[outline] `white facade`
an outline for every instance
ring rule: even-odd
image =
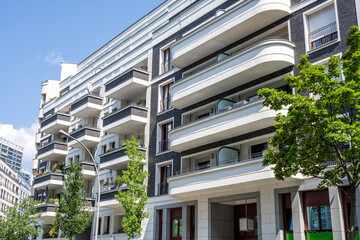
[[[312,62],[320,62],[332,55],[342,54],[346,49],[344,31],[348,24],[356,24],[356,14],[344,18],[347,9],[344,0],[320,2],[316,1],[278,0],[217,1],[167,0],[80,63],[62,63],[61,79],[48,81],[53,87],[47,90],[42,86],[46,96],[41,104],[39,120],[38,147],[34,163],[34,198],[42,203],[37,207],[42,211],[41,221],[44,227],[40,239],[49,237],[48,232],[55,216],[53,199],[59,198],[63,182],[63,172],[72,160],[82,161],[85,186],[89,204],[93,204],[97,191],[96,177],[90,156],[79,143],[60,134],[61,129],[87,146],[100,168],[100,229],[95,233],[95,221],[82,237],[93,239],[96,233],[99,239],[127,239],[120,222],[125,211],[113,195],[120,191],[127,191],[125,184],[115,184],[115,180],[127,167],[129,161],[121,144],[134,135],[146,159],[146,168],[150,175],[148,182],[149,203],[146,208],[151,216],[142,223],[143,230],[138,239],[202,240],[215,239],[233,240],[244,239],[306,239],[321,232],[334,239],[346,239],[347,219],[347,202],[338,188],[330,187],[321,192],[313,192],[318,180],[296,176],[281,182],[277,181],[271,168],[262,166],[263,154],[274,131],[273,124],[277,113],[287,114],[286,108],[276,112],[264,107],[256,92],[263,87],[292,91],[283,80],[288,74],[298,74],[294,68],[301,53],[310,53]],[[321,19],[321,25],[312,24],[314,19]],[[360,204],[356,214],[360,220]]]

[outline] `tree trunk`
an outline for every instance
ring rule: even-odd
[[[356,210],[356,188],[351,183],[350,187],[351,191],[350,192],[350,213],[349,230],[348,232],[349,236],[349,240],[355,240],[356,230],[355,222]]]

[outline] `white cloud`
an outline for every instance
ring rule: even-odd
[[[61,62],[64,62],[64,60],[62,56],[62,53],[57,51],[51,51],[44,59],[45,62],[50,64],[51,65],[56,66],[60,65]]]
[[[32,163],[34,155],[35,147],[35,136],[37,129],[37,125],[39,125],[35,122],[29,127],[13,128],[15,127],[11,124],[4,124],[0,123],[0,137],[2,137],[24,148],[23,153],[23,167],[31,170],[32,168]]]

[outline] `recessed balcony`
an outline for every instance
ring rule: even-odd
[[[139,69],[133,68],[113,80],[109,81],[110,82],[105,83],[105,96],[108,97],[119,100],[124,99],[131,99],[135,96],[141,96],[145,95],[146,90],[149,85],[149,72]]]
[[[172,64],[179,68],[183,68],[205,57],[254,32],[286,16],[290,15],[291,11],[290,7],[291,5],[290,0],[256,0],[252,1],[248,0],[243,2],[229,11],[218,16],[203,26],[186,35],[185,37],[176,42],[172,46]]]
[[[122,148],[115,149],[111,151],[104,153],[99,156],[100,158],[100,168],[103,169],[108,169],[115,170],[126,169],[129,162],[129,158],[128,157],[125,153],[125,147],[120,147]],[[146,155],[146,149],[143,147],[138,147],[137,149],[141,151],[142,151],[143,155]]]
[[[100,200],[100,205],[101,207],[110,208],[119,208],[121,205],[117,199],[115,197],[119,190],[123,191],[127,191],[128,189],[128,187],[124,184],[119,185],[121,186],[112,186],[105,188],[101,191]]]
[[[263,100],[259,99],[259,100],[243,105],[239,104],[239,105],[234,104],[234,107],[210,116],[206,118],[175,128],[169,132],[170,145],[171,151],[181,152],[185,150],[194,148],[214,142],[245,134],[262,128],[270,127],[275,123],[274,119],[277,113],[287,114],[287,110],[285,109],[276,112],[262,105]]]
[[[69,114],[62,113],[58,112],[53,114],[49,117],[42,121],[40,125],[41,127],[40,131],[43,132],[50,134],[56,134],[61,130],[67,131],[70,125],[70,122],[71,118]]]
[[[64,179],[64,174],[55,172],[49,172],[35,177],[33,187],[36,189],[47,189],[45,188],[51,189],[55,189],[62,188]]]
[[[223,58],[214,64],[205,67],[180,80],[173,85],[171,89],[172,95],[172,104],[175,108],[182,109],[225,91],[229,90],[261,77],[285,68],[294,65],[294,44],[286,40],[280,39],[262,41],[250,47]]]
[[[103,117],[103,131],[106,132],[118,134],[131,134],[135,132],[143,131],[146,123],[147,123],[147,118],[148,108],[134,104],[125,107]]]
[[[224,161],[221,164],[217,163],[213,165],[209,165],[198,167],[183,169],[174,173],[174,176],[168,179],[169,187],[169,195],[179,197],[192,196],[225,190],[229,190],[246,186],[248,187],[255,186],[264,181],[268,183],[272,181],[276,182],[271,166],[263,167],[262,162],[263,158],[262,153],[258,153],[247,156],[243,156],[235,159]]]
[[[94,117],[98,116],[102,109],[102,98],[97,96],[91,95],[86,95],[73,103],[70,108],[70,112],[72,116],[79,117],[83,118]]]
[[[82,143],[88,148],[97,146],[101,139],[100,136],[100,131],[99,129],[87,126],[84,126],[70,133],[71,139],[69,136],[68,141],[68,145],[69,147],[78,148],[83,148],[83,147],[80,143],[73,139],[72,138],[76,139]]]
[[[68,153],[68,147],[66,142],[62,140],[54,140],[38,149],[38,155],[37,159],[39,160],[46,161],[54,161],[58,162],[60,161],[64,161],[66,156]]]

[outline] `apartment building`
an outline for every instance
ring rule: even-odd
[[[30,187],[32,176],[32,174],[30,170],[29,169],[21,168],[19,176],[20,174],[26,182]]]
[[[0,146],[1,148],[0,159],[10,166],[16,173],[20,173],[21,171],[23,152],[23,147],[20,146],[2,137],[0,137]]]
[[[13,207],[15,203],[17,203],[19,199],[20,183],[18,179],[17,180],[17,175],[15,171],[3,161],[0,161],[0,218],[2,218],[6,217],[4,213],[5,209],[9,207]]]
[[[45,228],[40,237],[47,238],[54,216],[55,203],[48,200],[58,198],[62,188],[64,171],[71,161],[78,160],[82,162],[86,190],[92,207],[97,191],[96,178],[90,154],[77,142],[58,133],[65,130],[89,149],[100,169],[100,206],[99,229],[95,234],[94,225],[81,237],[93,239],[96,233],[99,239],[127,239],[120,222],[125,211],[114,196],[119,191],[127,191],[125,184],[114,184],[115,180],[127,167],[129,161],[122,146],[123,142],[133,136],[139,141],[139,148],[146,157],[146,168],[149,172],[148,187],[149,202],[146,208],[151,217],[143,221],[143,231],[138,239],[176,240],[185,239],[287,239],[346,239],[349,203],[339,189],[330,187],[322,191],[313,191],[319,180],[297,176],[278,182],[270,167],[262,167],[263,154],[266,150],[268,140],[274,133],[274,118],[277,113],[263,106],[256,93],[263,86],[293,92],[284,81],[285,76],[300,74],[296,68],[301,54],[306,53],[313,64],[326,64],[330,56],[343,54],[346,50],[345,39],[350,26],[359,24],[359,4],[353,0],[197,0],[167,0],[78,64],[62,63],[61,79],[57,81],[55,98],[45,100],[41,105],[38,148],[33,168],[37,175],[34,179],[34,198],[42,202],[38,207],[42,212],[41,221]],[[360,219],[360,203],[357,207],[357,219]],[[287,108],[278,111],[286,115]]]

